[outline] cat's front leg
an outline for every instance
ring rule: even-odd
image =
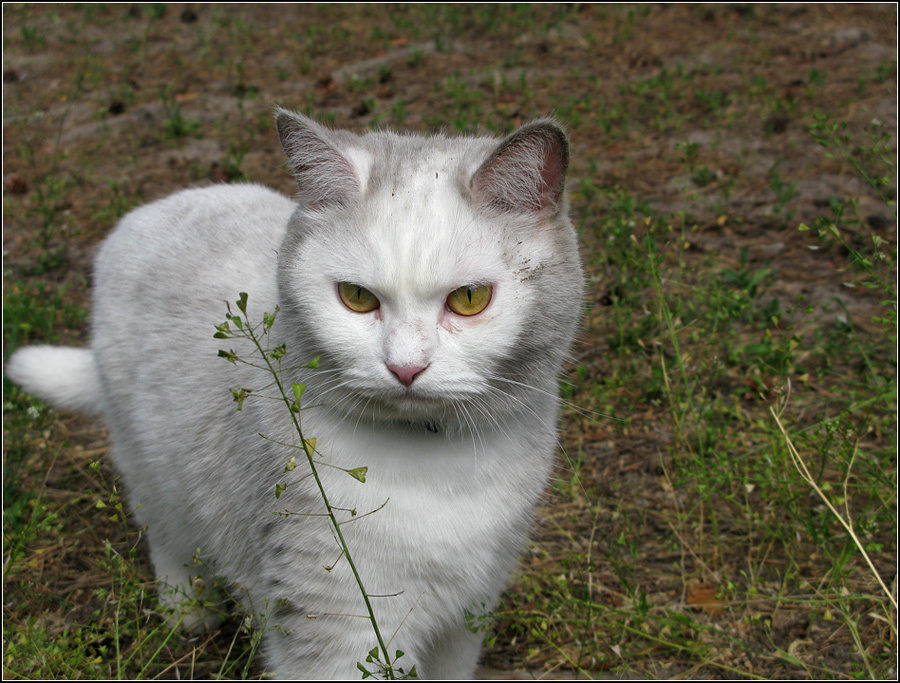
[[[474,633],[463,625],[449,629],[437,640],[432,648],[427,652],[418,668],[419,677],[431,679],[452,680],[466,680],[473,679],[482,645],[483,637],[481,633]]]
[[[218,626],[222,620],[221,596],[214,585],[214,580],[211,573],[203,567],[202,562],[195,553],[178,552],[147,531],[150,544],[150,554],[155,570],[160,601],[164,610],[167,614],[167,621],[171,628],[177,627],[197,634]]]
[[[367,618],[334,614],[313,616],[306,611],[283,603],[273,610],[267,621],[264,644],[267,674],[278,680],[357,680],[363,677],[362,666],[377,679],[387,678],[378,661],[365,661],[371,651],[377,647],[377,639]],[[407,673],[418,660],[418,652],[406,642],[402,647],[405,655],[394,663],[394,677],[401,678],[400,667]],[[389,647],[391,657],[395,656],[396,646]],[[380,648],[377,652],[378,660],[384,660]]]

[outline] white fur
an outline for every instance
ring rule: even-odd
[[[218,359],[218,350],[231,348],[249,360],[252,349],[238,341],[213,339],[214,326],[225,319],[225,303],[248,291],[251,322],[280,306],[270,345],[287,344],[281,379],[307,383],[301,420],[305,438],[316,437],[320,475],[367,591],[390,650],[407,653],[397,664],[428,678],[469,678],[475,671],[481,638],[465,627],[465,613],[485,614],[495,607],[523,543],[552,466],[557,412],[556,377],[574,332],[581,296],[580,266],[560,182],[564,148],[544,149],[566,139],[547,121],[507,138],[508,155],[493,140],[402,137],[382,132],[358,137],[329,131],[303,117],[280,111],[278,128],[300,187],[300,206],[258,185],[232,186],[185,191],[135,211],[124,218],[97,255],[92,350],[23,349],[10,360],[11,377],[58,406],[81,410],[104,404],[116,465],[125,479],[135,517],[146,531],[163,599],[177,614],[200,576],[208,588],[221,575],[254,615],[264,615],[266,666],[281,678],[358,678],[357,665],[377,643],[346,558],[342,557],[301,454],[281,444],[298,443],[281,402],[251,397],[239,413],[228,389],[244,387],[272,396],[271,378],[260,370]],[[491,284],[494,296],[482,314],[457,316],[444,304],[451,291],[470,284]],[[382,303],[375,312],[356,314],[341,303],[335,284],[346,281],[369,289]],[[216,623],[215,604],[186,613],[184,624],[195,630]],[[528,149],[559,156],[551,173],[535,162],[515,173]],[[425,367],[408,388],[388,366]],[[509,186],[529,187],[525,209],[508,194]],[[368,466],[364,484],[343,470]],[[292,474],[283,471],[292,454],[302,463]],[[276,501],[275,485],[295,481]],[[304,367],[319,356],[318,370]]]
[[[27,388],[34,395],[59,408],[89,415],[103,415],[103,396],[93,355],[88,349],[44,346],[35,346],[22,349],[11,357],[6,368],[7,375],[15,382]]]

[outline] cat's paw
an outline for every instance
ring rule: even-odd
[[[167,605],[167,623],[171,629],[179,629],[190,633],[197,634],[213,629],[220,625],[223,620],[222,613],[216,609],[211,609],[202,605]]]
[[[187,591],[166,585],[161,585],[159,596],[168,626],[173,629],[177,628],[192,633],[200,633],[214,628],[222,623],[224,614],[216,593],[211,590],[205,590],[195,584],[195,591],[189,596]]]

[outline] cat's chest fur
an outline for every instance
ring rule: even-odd
[[[474,444],[471,436],[451,438],[444,434],[431,432],[417,424],[390,430],[361,428],[351,431],[338,424],[330,427],[310,418],[306,426],[322,445],[321,461],[330,465],[321,472],[332,505],[340,509],[339,519],[349,522],[344,528],[361,570],[378,582],[371,589],[381,594],[414,589],[457,576],[457,586],[465,585],[464,575],[476,583],[468,588],[477,592],[479,583],[495,584],[498,566],[510,567],[528,530],[532,505],[544,488],[550,463],[534,454],[545,452],[548,446],[516,433],[485,431]],[[306,499],[300,509],[308,509],[315,496],[310,487],[295,497],[286,494],[280,506],[290,509],[293,500]],[[340,470],[368,466],[364,484]],[[467,609],[479,606],[470,597]]]

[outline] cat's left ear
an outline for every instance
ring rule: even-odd
[[[300,114],[279,108],[276,112],[276,124],[285,153],[300,190],[300,200],[304,205],[314,209],[328,209],[348,204],[363,191],[358,169],[354,167],[352,150],[343,150],[338,134]]]
[[[489,208],[503,212],[529,213],[559,206],[564,190],[566,173],[569,161],[569,147],[566,135],[553,120],[543,119],[523,126],[503,140],[476,172],[471,181],[471,187],[477,199]]]

